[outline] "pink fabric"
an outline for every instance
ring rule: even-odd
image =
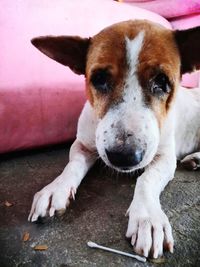
[[[151,11],[157,13],[166,18],[172,18],[190,14],[195,14],[199,12],[200,12],[200,1],[198,0],[151,0],[147,1],[143,0],[122,0],[122,2],[125,2],[130,3],[134,5]]]
[[[200,12],[199,14],[184,16],[183,16],[176,18],[170,20],[171,26],[172,24],[173,29],[188,29],[193,27],[200,26]]]
[[[165,19],[154,13],[124,4],[106,0],[90,0],[79,1],[57,0],[34,0],[30,1],[24,0],[19,1],[5,0],[1,0],[0,19],[1,30],[0,70],[0,153],[16,150],[67,141],[75,137],[77,120],[85,100],[84,85],[84,77],[78,76],[74,74],[67,68],[46,57],[33,47],[30,42],[30,38],[41,35],[59,35],[63,34],[68,35],[73,35],[90,36],[96,33],[106,26],[119,21],[136,18],[141,19],[145,18],[159,23],[169,28],[172,27]]]

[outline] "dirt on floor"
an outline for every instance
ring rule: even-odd
[[[88,267],[127,266],[167,266],[171,267],[184,266],[200,266],[200,171],[190,172],[178,169],[174,178],[161,195],[161,203],[172,225],[175,244],[174,254],[165,253],[162,262],[153,263],[149,261],[141,263],[133,259],[86,247],[89,240],[102,245],[132,253],[132,249],[129,242],[125,237],[126,228],[128,219],[125,214],[133,195],[136,179],[130,175],[119,175],[105,167],[102,162],[98,162],[87,175],[79,189],[76,197],[76,201],[72,202],[64,216],[45,220],[39,223],[31,223],[27,221],[34,193],[35,193],[61,173],[68,160],[68,150],[65,145],[55,147],[25,152],[20,152],[2,156],[0,164],[0,267],[45,267],[68,267],[84,266]],[[34,246],[42,246],[43,250],[36,250]]]

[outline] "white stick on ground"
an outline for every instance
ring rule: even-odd
[[[103,246],[97,244],[93,242],[89,241],[88,243],[87,241],[87,245],[92,248],[96,248],[111,252],[122,255],[130,257],[137,259],[137,260],[142,262],[146,262],[146,258],[144,257],[143,257],[136,255],[128,253],[113,249]]]

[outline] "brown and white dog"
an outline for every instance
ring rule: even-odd
[[[50,36],[34,38],[32,44],[49,57],[69,67],[77,74],[84,74],[86,78],[86,89],[88,100],[80,116],[78,126],[77,137],[70,150],[70,161],[62,173],[51,183],[35,194],[29,218],[33,222],[37,220],[39,216],[53,216],[56,210],[65,209],[71,198],[74,198],[79,185],[89,169],[94,163],[99,155],[108,166],[120,172],[133,172],[142,168],[146,169],[137,181],[133,199],[128,210],[129,220],[126,236],[131,238],[131,242],[135,251],[147,257],[152,251],[154,259],[163,254],[163,246],[172,253],[174,244],[170,222],[161,207],[159,197],[161,192],[167,184],[174,176],[177,158],[193,169],[200,167],[200,89],[188,90],[180,87],[179,83],[182,74],[200,68],[200,27],[182,31],[171,31],[151,22],[135,20],[118,23],[103,30],[92,38],[85,38],[65,36],[55,37]]]

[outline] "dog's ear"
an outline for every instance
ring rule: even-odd
[[[174,32],[175,36],[175,38],[179,51],[181,59],[181,74],[183,74],[187,72],[192,72],[192,71],[200,69],[200,27],[190,29],[186,30],[178,30]]]
[[[73,36],[45,36],[43,37],[37,37],[32,39],[31,42],[33,45],[46,55],[56,61],[62,64],[71,68],[75,73],[80,74],[85,74],[86,61],[87,53],[89,46],[90,42],[90,38],[82,38],[77,36],[71,37]]]

